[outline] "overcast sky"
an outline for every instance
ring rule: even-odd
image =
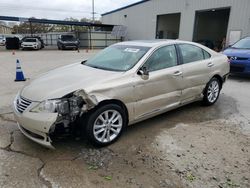
[[[5,16],[28,17],[44,18],[51,19],[63,19],[71,17],[76,18],[81,18],[85,17],[90,18],[93,16],[91,15],[92,9],[92,0],[0,0],[0,16]],[[131,4],[141,0],[95,0],[95,7],[96,17],[100,18],[100,14]]]

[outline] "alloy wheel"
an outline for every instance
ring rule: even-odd
[[[123,122],[122,115],[116,110],[107,110],[103,112],[96,118],[96,119],[94,123],[93,130],[94,135],[95,139],[102,143],[107,143],[112,141],[118,136],[122,129]]]
[[[217,99],[219,95],[220,88],[219,83],[215,80],[214,80],[209,84],[207,92],[207,99],[210,103],[214,103]]]

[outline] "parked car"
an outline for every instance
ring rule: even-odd
[[[17,95],[14,101],[14,112],[19,128],[23,134],[32,140],[47,147],[52,147],[51,142],[51,136],[59,127],[68,128],[78,127],[78,131],[85,132],[88,140],[95,145],[104,146],[112,143],[117,140],[126,126],[146,119],[184,105],[201,99],[205,105],[212,105],[217,101],[224,82],[225,82],[229,72],[229,65],[227,57],[225,55],[215,52],[204,46],[195,43],[176,40],[155,40],[153,41],[136,41],[117,43],[103,50],[91,59],[74,64],[69,65],[49,72],[34,80],[28,85],[23,88]]]
[[[224,51],[223,53],[228,56],[228,58],[230,61],[230,72],[232,73],[236,73],[244,75],[250,75],[250,37],[247,37],[240,40],[225,50]]]
[[[21,43],[21,48],[24,49],[31,49],[38,50],[42,48],[40,40],[36,38],[30,37],[28,38],[24,38]]]
[[[0,46],[5,46],[5,44],[6,40],[4,36],[0,36]]]
[[[19,38],[13,35],[8,35],[10,36],[6,36],[5,47],[7,50],[18,50],[20,47],[19,42],[20,44],[20,42]]]
[[[45,47],[45,44],[42,38],[38,36],[30,36],[32,37],[28,36],[23,37],[20,41],[20,47],[21,45],[21,44],[25,39],[30,38],[34,38],[38,39],[41,43],[41,49]]]
[[[79,48],[80,43],[78,39],[77,39],[72,35],[66,34],[68,35],[60,35],[59,39],[58,37],[57,45],[59,50],[68,49],[73,49],[78,50]]]

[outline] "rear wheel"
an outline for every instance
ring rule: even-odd
[[[219,80],[215,77],[211,79],[207,85],[204,91],[203,103],[208,106],[213,104],[218,100],[221,88],[221,84]]]
[[[110,144],[116,141],[120,136],[121,135],[126,123],[125,113],[121,107],[115,104],[107,104],[96,109],[96,110],[89,114],[86,127],[86,135],[88,140],[93,144],[99,146],[105,146]]]

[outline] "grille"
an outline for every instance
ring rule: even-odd
[[[23,113],[32,102],[20,96],[19,96],[16,101],[16,108],[18,112]]]

